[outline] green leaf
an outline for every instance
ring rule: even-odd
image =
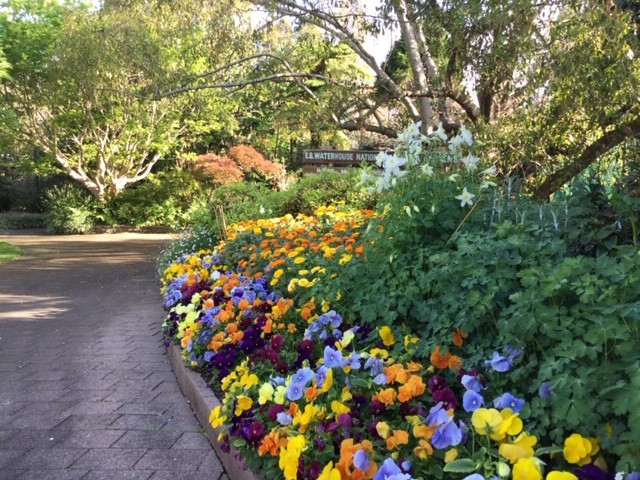
[[[444,471],[454,473],[470,473],[476,471],[476,462],[470,459],[458,459],[449,463],[444,466]]]
[[[235,439],[232,443],[233,446],[237,448],[241,448],[246,446],[247,444],[245,440],[243,439]]]
[[[351,377],[349,380],[353,386],[363,388],[367,388],[371,385],[370,384],[366,379],[355,377]]]
[[[551,454],[561,453],[563,451],[563,447],[553,446],[551,447],[543,447],[536,450],[535,454],[536,458],[542,455]]]

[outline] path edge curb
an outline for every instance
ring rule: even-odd
[[[196,417],[203,428],[207,437],[231,480],[258,480],[251,470],[242,468],[234,456],[237,450],[232,447],[231,453],[223,452],[221,443],[217,440],[221,430],[213,428],[209,422],[210,411],[221,403],[199,374],[186,366],[179,349],[176,345],[172,344],[167,349],[169,360],[181,390],[189,402]]]

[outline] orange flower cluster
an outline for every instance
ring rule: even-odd
[[[253,236],[247,244],[240,248],[241,259],[239,263],[243,272],[247,275],[265,271],[270,276],[270,286],[281,291],[285,290],[290,293],[313,287],[328,277],[330,268],[334,271],[337,265],[342,266],[363,255],[364,247],[360,241],[360,230],[375,213],[369,210],[362,210],[349,213],[341,212],[335,207],[321,207],[313,218],[302,215],[295,218],[289,215],[283,217],[240,222],[230,226],[227,234],[228,242],[233,242],[243,235]],[[299,297],[302,303],[307,302],[299,312],[303,319],[308,321],[314,316],[317,305],[309,303],[310,295]],[[221,243],[217,249],[225,251],[225,244]]]
[[[441,348],[438,344],[435,349],[430,356],[430,360],[433,365],[437,368],[441,369],[445,369],[450,368],[450,369],[459,370],[462,366],[462,360],[458,355],[454,355],[449,352],[443,355],[441,351]]]
[[[400,363],[395,363],[385,368],[384,373],[387,379],[387,384],[400,384],[396,391],[393,387],[382,389],[376,393],[375,398],[382,403],[388,406],[392,405],[397,400],[404,404],[412,399],[420,396],[426,391],[426,386],[421,376],[417,374],[423,369],[422,365],[411,361],[406,368]]]
[[[286,433],[282,433],[278,430],[274,429],[267,434],[263,439],[261,443],[258,448],[258,452],[261,457],[267,453],[273,457],[278,457],[281,450],[287,446],[288,440]]]

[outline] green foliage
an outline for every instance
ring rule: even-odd
[[[13,212],[0,214],[0,230],[11,230],[34,229],[46,228],[47,224],[47,214],[43,213]]]
[[[10,244],[6,242],[0,242],[0,264],[8,262],[16,259],[21,256],[22,250],[18,247],[14,245]]]
[[[146,180],[135,185],[114,198],[101,208],[101,213],[102,220],[109,224],[119,224],[139,227],[148,226],[168,226],[174,228],[183,227],[189,223],[191,208],[202,194],[200,186],[188,172],[178,169],[151,174]]]
[[[95,223],[96,218],[97,204],[94,198],[90,196],[87,192],[74,185],[66,184],[67,185],[57,186],[50,189],[45,193],[44,203],[47,214],[47,227],[50,232],[58,234],[78,234],[87,233],[91,231]]]
[[[488,193],[477,200],[472,209],[463,210],[454,198],[456,186],[446,177],[410,177],[380,199],[380,220],[371,224],[364,238],[366,262],[347,263],[322,295],[334,299],[339,291],[343,300],[331,306],[353,321],[364,321],[377,326],[392,324],[401,332],[419,336],[418,361],[427,363],[435,345],[451,346],[452,332],[459,328],[469,333],[464,346],[465,366],[483,366],[492,351],[499,351],[508,344],[524,351],[515,369],[507,373],[483,372],[491,386],[527,398],[529,405],[522,414],[527,425],[544,443],[560,445],[571,431],[599,437],[604,450],[612,453],[609,463],[624,472],[638,468],[636,439],[640,437],[640,424],[635,413],[633,386],[640,362],[640,258],[629,237],[619,237],[609,250],[577,241],[586,235],[596,209],[585,205],[582,197],[555,203],[536,203],[521,197],[508,183],[503,193]],[[544,382],[550,382],[552,394],[550,398],[540,398],[537,391]]]
[[[307,175],[290,185],[287,191],[276,191],[266,188],[263,184],[246,182],[227,185],[216,188],[211,197],[207,208],[210,213],[208,223],[212,224],[214,217],[213,211],[217,207],[223,210],[227,223],[233,223],[238,221],[268,217],[282,216],[288,214],[295,216],[301,213],[311,215],[319,207],[337,203],[341,203],[353,208],[372,208],[375,204],[375,195],[368,193],[364,188],[354,187],[356,172],[345,174],[328,171],[322,173]]]
[[[156,261],[158,277],[162,277],[164,271],[170,264],[183,255],[197,252],[201,250],[209,250],[214,248],[220,240],[218,234],[214,231],[200,225],[197,225],[184,231],[177,240],[171,243],[164,249],[160,253]]]
[[[375,204],[375,196],[362,187],[355,187],[357,172],[341,173],[326,171],[316,174],[306,175],[290,188],[289,197],[285,199],[282,209],[283,214],[289,213],[295,216],[299,213],[311,215],[318,207],[334,204],[344,204],[355,209],[362,208],[372,208]]]

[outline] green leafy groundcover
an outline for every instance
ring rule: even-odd
[[[19,257],[22,253],[21,249],[14,245],[10,244],[6,242],[0,242],[0,264],[13,260]]]
[[[381,157],[382,176],[370,180],[383,194],[378,212],[321,208],[314,216],[284,217],[243,222],[230,226],[227,239],[214,249],[184,254],[165,269],[163,293],[168,314],[164,327],[167,338],[180,344],[186,362],[208,375],[224,402],[211,413],[211,424],[222,429],[223,445],[239,447],[249,467],[273,478],[298,479],[432,478],[537,480],[638,478],[640,467],[640,397],[640,351],[639,347],[640,254],[631,246],[597,258],[578,254],[571,240],[580,223],[568,205],[535,205],[518,200],[508,185],[498,188],[487,170],[478,173],[470,136],[464,130],[443,148],[436,144],[431,155],[414,147],[425,140],[417,131],[406,133],[395,157]]]

